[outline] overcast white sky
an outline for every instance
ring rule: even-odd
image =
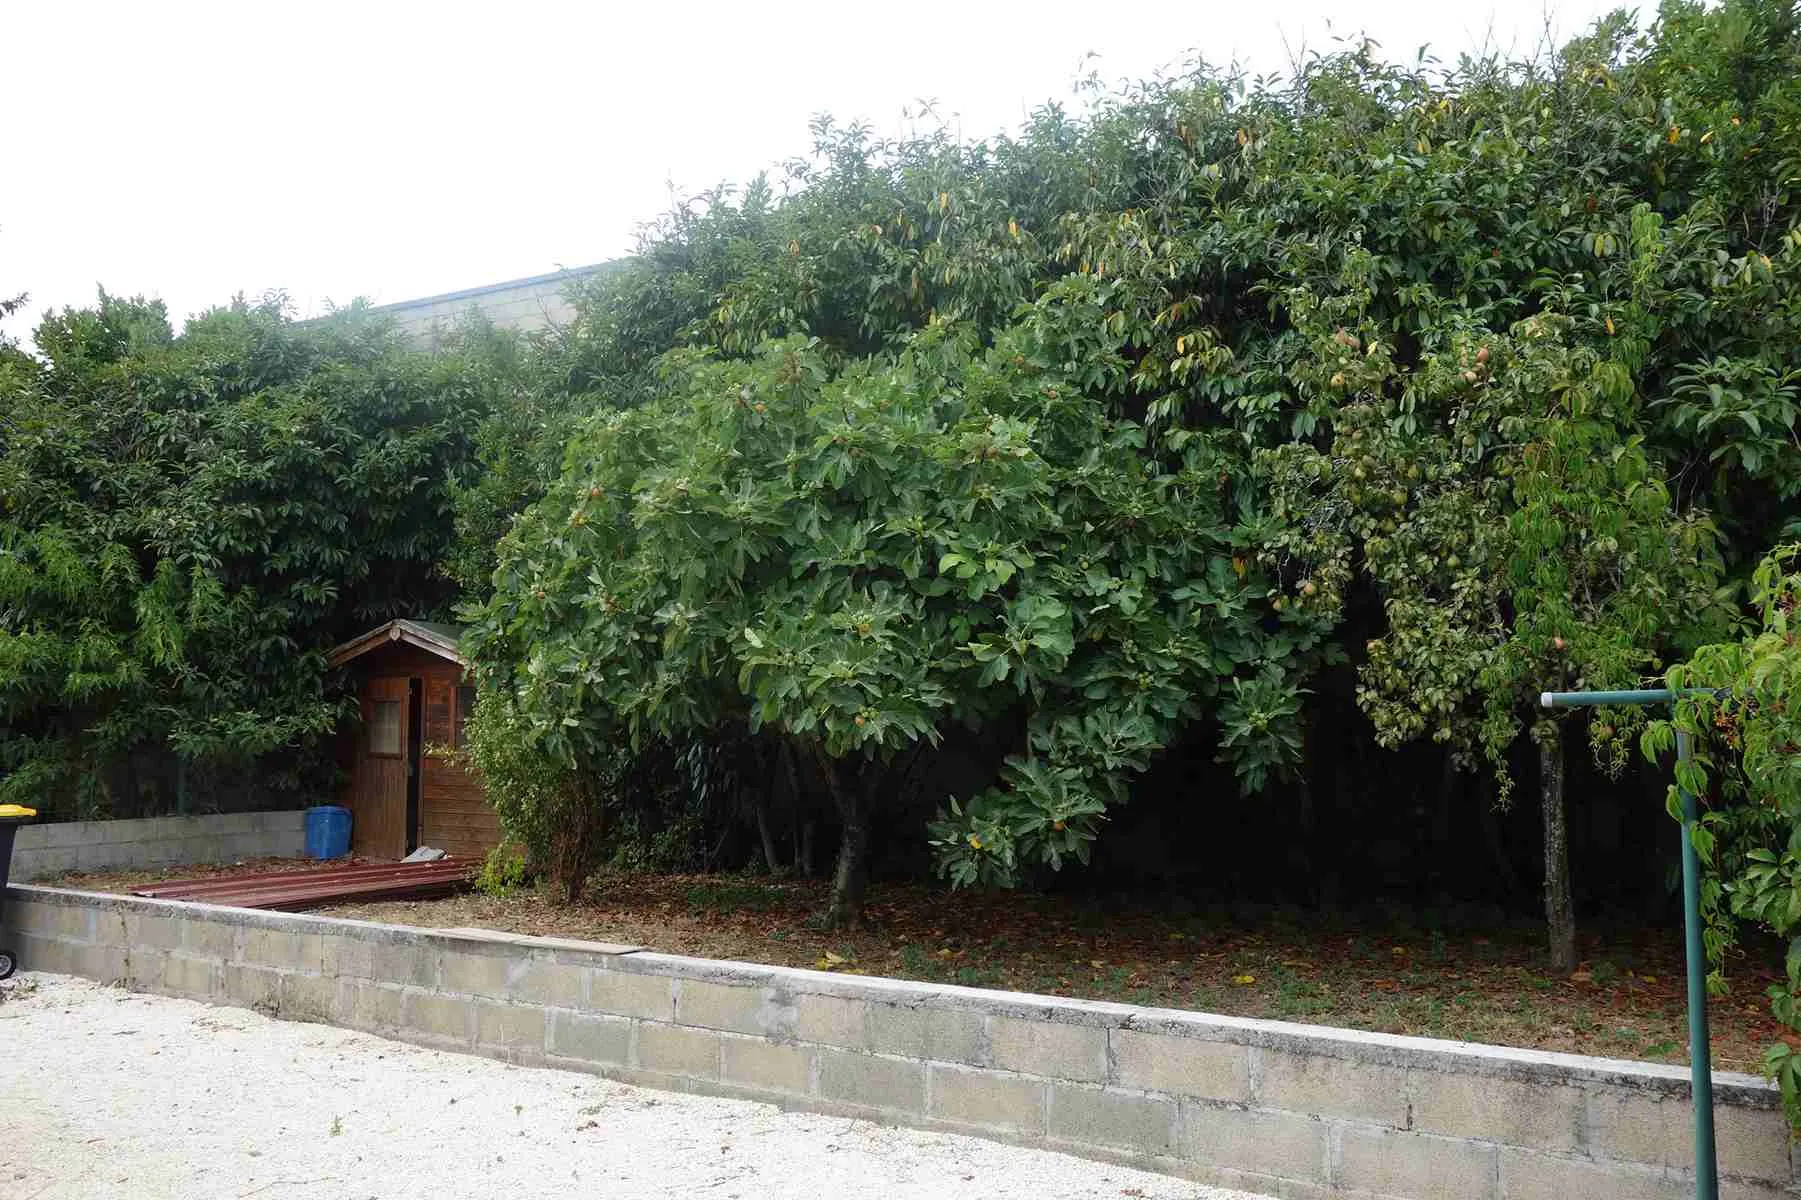
[[[1446,61],[1486,40],[1524,54],[1540,42],[1547,22],[1565,38],[1619,4],[1596,0],[1220,0],[800,2],[568,3],[342,1],[0,0],[0,123],[11,143],[0,157],[0,293],[30,291],[31,306],[5,328],[21,340],[46,307],[91,302],[96,289],[161,296],[177,319],[243,292],[285,288],[307,316],[360,295],[389,302],[604,260],[629,250],[637,224],[665,208],[670,182],[686,193],[737,180],[808,147],[807,119],[821,111],[898,131],[902,108],[928,97],[971,138],[1016,125],[1028,107],[1067,95],[1087,53],[1104,78],[1141,77],[1192,55],[1279,71],[1293,46],[1325,47],[1334,33],[1367,32],[1392,56],[1409,59],[1423,42]]]

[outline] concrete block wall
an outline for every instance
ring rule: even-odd
[[[566,295],[568,287],[578,280],[609,268],[613,264],[600,264],[381,306],[374,310],[392,317],[403,336],[421,349],[436,349],[471,309],[477,310],[496,327],[524,332],[532,332],[569,323],[575,312]]]
[[[1686,1071],[1664,1066],[670,956],[621,946],[463,930],[431,930],[22,887],[9,890],[4,918],[24,966],[356,1028],[415,1043],[535,1065],[588,1071],[639,1084],[729,1096],[1052,1148],[1295,1200],[1330,1196],[1370,1200],[1679,1200],[1693,1194]],[[1722,1195],[1737,1200],[1795,1195],[1796,1168],[1775,1090],[1752,1076],[1716,1076]]]
[[[304,810],[98,821],[26,824],[16,830],[9,878],[24,883],[76,870],[131,869],[232,861],[256,857],[295,857],[304,853]]]

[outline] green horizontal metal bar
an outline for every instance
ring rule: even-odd
[[[1683,696],[1706,695],[1722,695],[1725,689],[1695,688],[1675,689],[1647,689],[1606,691],[1544,692],[1540,694],[1540,706],[1544,708],[1560,708],[1614,706],[1637,706],[1671,702]]]

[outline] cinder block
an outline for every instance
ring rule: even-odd
[[[159,990],[162,984],[166,968],[166,958],[172,951],[148,947],[126,948],[123,981],[127,987],[137,990]]]
[[[85,942],[94,941],[96,910],[86,905],[70,904],[29,903],[15,907],[15,911],[7,914],[9,922],[18,921],[15,927],[37,933]]]
[[[222,972],[224,996],[228,1002],[270,1012],[279,1011],[282,991],[282,973],[275,969],[243,963],[225,963]]]
[[[155,839],[137,843],[134,848],[134,865],[147,866],[161,866],[178,864],[192,861],[186,857],[186,845],[181,839]]]
[[[656,1021],[674,1022],[673,978],[662,975],[647,975],[596,969],[590,977],[587,1007],[595,1011]]]
[[[544,1009],[538,1006],[484,1002],[476,1002],[477,1026],[476,1040],[479,1045],[511,1051],[543,1051],[546,1039],[546,1018]]]
[[[182,917],[182,953],[224,961],[237,958],[241,936],[247,931],[241,926],[216,918],[188,915]]]
[[[371,1031],[391,1031],[401,1026],[401,1002],[403,993],[400,988],[358,979],[345,978],[337,980],[336,1012],[338,1021],[352,1028]]]
[[[1399,1129],[1408,1126],[1407,1073],[1401,1069],[1353,1060],[1257,1049],[1252,1057],[1255,1084],[1253,1098],[1256,1107],[1367,1121]]]
[[[100,983],[113,984],[123,981],[127,973],[125,950],[117,946],[90,944],[76,948],[76,973]]]
[[[929,1069],[929,1114],[938,1119],[986,1128],[1042,1136],[1047,1128],[1048,1094],[1049,1083],[1043,1079],[961,1067],[933,1065]]]
[[[322,937],[322,972],[326,974],[373,980],[387,983],[431,989],[439,987],[438,952],[429,946],[413,943],[392,943],[346,934],[330,934]]]
[[[209,832],[220,835],[234,835],[257,831],[263,827],[265,820],[265,814],[251,812],[217,814],[205,819],[205,829]]]
[[[123,944],[133,950],[177,950],[182,944],[182,922],[174,917],[139,913],[124,913],[121,920]]]
[[[676,1023],[737,1033],[792,1038],[796,1023],[796,1010],[793,1003],[760,986],[737,986],[697,980],[679,980],[676,987],[675,998]]]
[[[1397,1130],[1371,1129],[1342,1124],[1336,1131],[1331,1180],[1341,1190],[1373,1192],[1384,1196],[1455,1197],[1459,1200],[1492,1200],[1497,1168],[1497,1145]]]
[[[162,990],[170,994],[196,999],[209,999],[224,996],[223,967],[218,960],[206,957],[194,957],[184,953],[169,953],[163,960]]]
[[[986,1025],[992,1064],[999,1068],[1061,1080],[1101,1082],[1107,1078],[1107,1030],[1099,1027],[991,1016]]]
[[[867,1022],[870,1005],[864,1001],[835,996],[804,993],[796,998],[795,1036],[801,1041],[845,1049],[864,1049],[870,1045]]]
[[[403,1028],[432,1037],[464,1045],[473,1043],[475,1021],[472,1003],[468,998],[447,996],[421,990],[408,989],[404,992],[401,1007],[401,1024]]]
[[[1178,1106],[1172,1098],[1053,1082],[1050,1087],[1048,1134],[1054,1139],[1124,1149],[1152,1155],[1168,1155],[1177,1151]]]
[[[975,1011],[922,1006],[916,1007],[871,1002],[866,1005],[868,1047],[876,1052],[953,1063],[980,1065],[988,1061],[982,1014]]]
[[[720,1074],[721,1036],[716,1032],[643,1021],[637,1028],[637,1063],[643,1069],[700,1079],[717,1080]]]
[[[86,835],[79,844],[124,844],[137,842],[165,835],[162,828],[164,822],[155,818],[138,818],[83,823],[87,826]]]
[[[72,848],[57,847],[22,851],[15,847],[9,873],[9,880],[14,883],[23,883],[49,879],[75,869],[76,863],[76,851]]]
[[[550,1015],[549,1048],[552,1054],[593,1063],[622,1066],[629,1065],[633,1021],[629,1018],[575,1013],[562,1010],[553,1010]]]
[[[92,843],[79,845],[74,848],[76,857],[75,869],[86,871],[99,871],[133,866],[132,844]]]
[[[765,1090],[803,1096],[810,1092],[811,1049],[801,1046],[777,1043],[761,1037],[740,1037],[727,1035],[722,1039],[723,1061],[723,1077],[726,1081]]]
[[[324,970],[324,939],[322,934],[295,932],[279,928],[254,927],[245,929],[241,945],[240,960],[247,963],[285,970],[296,970],[318,973]]]
[[[1688,1101],[1673,1098],[1658,1100],[1616,1088],[1588,1096],[1588,1150],[1593,1156],[1691,1171],[1693,1166],[1692,1115]],[[1743,1178],[1789,1184],[1791,1177],[1788,1128],[1780,1112],[1718,1105],[1715,1112],[1717,1160],[1722,1172]]]
[[[592,968],[545,959],[532,959],[523,976],[513,983],[508,998],[518,1002],[566,1008],[579,1008],[586,1003],[589,979],[593,973]]]
[[[1115,1028],[1110,1034],[1114,1065],[1114,1082],[1123,1087],[1222,1101],[1243,1102],[1250,1098],[1249,1048],[1237,1044]]]
[[[1565,1197],[1578,1197],[1582,1200],[1690,1200],[1694,1193],[1693,1180],[1660,1169],[1631,1164],[1541,1153],[1512,1146],[1499,1147],[1499,1200],[1560,1200]]]
[[[62,974],[74,974],[78,943],[34,933],[18,932],[13,939],[20,959],[19,966],[25,969]]]
[[[926,1069],[923,1063],[822,1047],[818,1052],[818,1094],[822,1097],[872,1109],[882,1109],[917,1115],[925,1114],[925,1085]]]
[[[443,952],[441,956],[441,979],[444,990],[491,998],[575,1008],[583,1003],[583,969],[569,965],[534,959],[515,946],[497,953]]]
[[[22,934],[44,937],[56,936],[53,926],[59,907],[31,900],[12,902],[0,897],[0,927]]]
[[[15,854],[21,849],[35,850],[74,846],[83,835],[82,822],[45,822],[23,826],[15,833]]]
[[[177,862],[189,864],[214,863],[222,861],[225,857],[221,838],[215,835],[206,835],[173,839],[178,843]]]
[[[1548,1080],[1536,1084],[1489,1078],[1469,1074],[1421,1070],[1412,1073],[1412,1128],[1425,1132],[1495,1141],[1545,1150],[1568,1151],[1581,1146],[1584,1094],[1574,1086],[1559,1086]]]
[[[1226,1167],[1278,1179],[1324,1183],[1328,1180],[1329,1148],[1329,1126],[1322,1120],[1308,1116],[1184,1100],[1181,1104],[1181,1156],[1201,1165]]]
[[[336,981],[329,977],[313,973],[287,972],[283,974],[279,1003],[281,1016],[287,1019],[331,1023],[338,1019]]]
[[[269,841],[261,832],[244,832],[223,835],[219,840],[222,857],[227,860],[237,860],[262,857],[270,853]]]

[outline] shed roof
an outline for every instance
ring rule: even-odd
[[[395,642],[410,644],[465,667],[470,663],[457,647],[465,627],[449,623],[393,619],[333,649],[329,661],[332,666],[340,666],[362,655]]]

